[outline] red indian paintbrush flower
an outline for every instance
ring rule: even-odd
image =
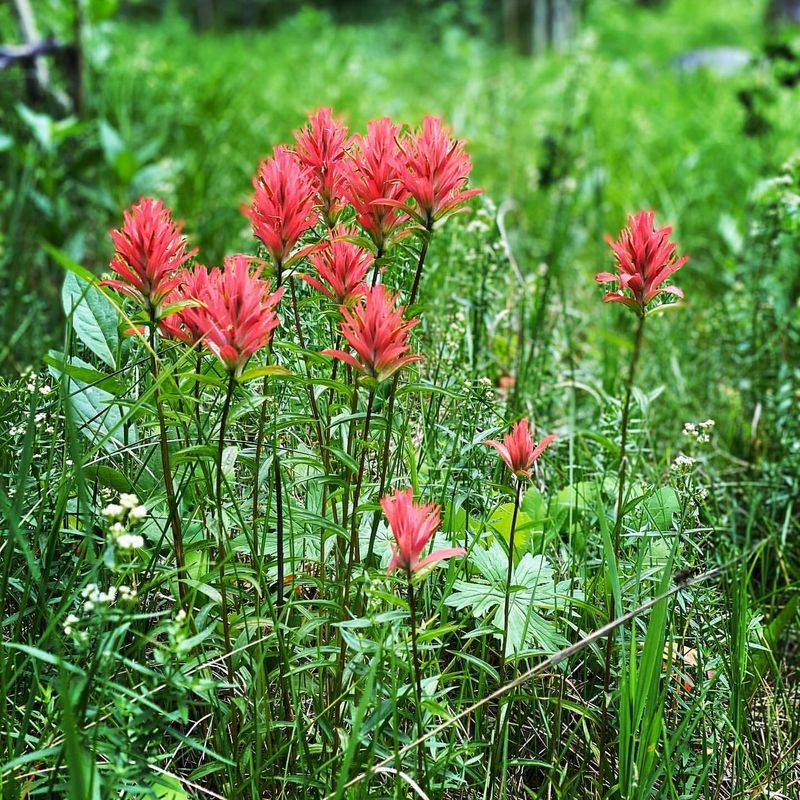
[[[319,208],[328,226],[333,224],[341,211],[345,177],[345,161],[348,143],[348,129],[341,121],[334,118],[330,108],[324,107],[309,117],[309,125],[295,132],[295,152],[301,164],[309,170],[318,197]]]
[[[419,323],[419,319],[403,320],[404,306],[396,304],[398,294],[387,294],[384,284],[379,284],[366,291],[364,298],[351,309],[340,305],[343,320],[340,324],[342,334],[356,353],[358,358],[344,351],[332,349],[324,350],[322,354],[338,358],[356,369],[363,375],[381,382],[392,376],[398,370],[409,363],[421,360],[421,356],[409,354],[410,346],[408,342],[409,330]]]
[[[450,557],[465,554],[465,549],[460,547],[439,549],[420,560],[420,554],[440,524],[440,507],[434,503],[426,504],[414,504],[412,488],[403,491],[398,490],[392,495],[387,495],[380,500],[381,506],[392,531],[395,541],[392,546],[392,557],[386,570],[390,575],[398,566],[410,573],[416,573],[424,567]]]
[[[184,312],[190,321],[202,331],[204,344],[217,356],[227,369],[239,374],[250,357],[257,351],[268,344],[274,330],[280,324],[275,310],[284,292],[283,287],[271,294],[269,281],[260,278],[260,266],[251,274],[250,269],[253,258],[246,255],[238,254],[226,258],[224,270],[215,269],[210,273],[208,283],[202,298],[203,306],[187,308]]]
[[[181,234],[182,223],[176,223],[172,220],[170,211],[161,201],[143,197],[139,202],[124,213],[124,223],[121,229],[109,232],[116,248],[110,267],[120,279],[105,279],[102,283],[131,298],[158,317],[167,297],[179,285],[178,270],[197,253],[196,249],[187,252],[187,238]]]
[[[195,265],[193,269],[182,269],[176,276],[179,280],[179,286],[167,297],[167,305],[190,303],[162,318],[159,325],[162,335],[185,342],[190,345],[195,345],[202,339],[203,331],[197,323],[197,315],[188,313],[191,308],[203,304],[206,294],[210,289],[211,275],[205,265]]]
[[[260,163],[258,174],[252,180],[255,191],[252,204],[243,211],[250,219],[254,235],[261,240],[270,253],[280,282],[281,270],[306,252],[293,252],[299,238],[315,224],[318,216],[314,208],[314,186],[309,172],[286,147],[280,146],[274,149],[274,155]]]
[[[321,280],[307,275],[299,276],[307,283],[331,299],[342,305],[351,306],[356,300],[365,295],[367,288],[364,279],[374,260],[373,254],[353,242],[341,237],[356,234],[340,225],[333,231],[333,238],[325,243],[323,247],[310,254],[309,259],[316,270]]]
[[[423,119],[422,128],[409,137],[401,146],[404,152],[406,169],[401,176],[401,181],[418,206],[420,223],[429,228],[438,220],[461,210],[470,198],[481,193],[481,189],[466,190],[466,185],[473,166],[465,149],[463,140],[453,139],[438,117],[428,116]]]
[[[666,226],[656,230],[654,226],[654,211],[642,211],[637,214],[628,216],[628,226],[623,228],[617,241],[605,237],[614,252],[618,274],[603,272],[597,274],[594,279],[600,283],[612,282],[618,284],[618,290],[606,292],[603,302],[622,302],[642,316],[646,312],[648,304],[661,292],[683,299],[683,292],[674,285],[662,286],[663,282],[687,262],[687,257],[675,258],[676,245],[668,240],[673,228]]]
[[[511,432],[506,435],[502,442],[487,439],[484,443],[496,449],[502,459],[512,472],[518,477],[531,478],[531,468],[545,450],[556,438],[554,434],[549,435],[536,445],[532,441],[529,420],[524,418],[513,426]]]
[[[404,168],[402,154],[397,139],[400,129],[387,117],[368,122],[366,137],[356,135],[353,139],[353,149],[346,163],[344,192],[346,200],[355,208],[358,222],[371,238],[377,248],[384,249],[387,243],[407,219],[407,213],[393,206],[404,203],[409,194],[400,180]]]

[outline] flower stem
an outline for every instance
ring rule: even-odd
[[[393,377],[388,396],[386,418],[386,430],[381,460],[378,497],[382,497],[386,487],[392,432],[394,406],[396,390],[400,375],[399,370]],[[432,232],[432,222],[426,229],[426,233],[423,239],[409,301],[409,306],[415,302]],[[376,510],[373,517],[367,553],[367,563],[372,558],[380,516],[380,512]]]
[[[412,656],[414,670],[416,699],[415,703],[417,722],[417,738],[422,738],[423,732],[421,669],[417,641],[416,610],[415,595],[411,571],[407,569],[407,588],[410,617]],[[424,761],[424,743],[420,742],[417,746],[417,765],[419,782],[423,789],[425,788]]]
[[[358,538],[357,511],[365,470],[367,443],[370,431],[371,420],[375,394],[373,389],[369,394],[367,403],[362,438],[362,445],[357,476],[353,494],[351,520],[351,528],[350,551],[347,580],[349,583],[349,574],[355,561],[359,560],[359,545]]]
[[[625,394],[621,425],[620,456],[618,474],[618,489],[614,533],[614,546],[615,556],[619,556],[621,532],[623,517],[623,507],[627,466],[627,455],[626,451],[628,434],[630,407],[633,385],[642,347],[645,316],[641,315],[639,319],[636,331],[632,356],[625,388]]]
[[[225,575],[225,561],[227,557],[227,551],[223,518],[222,497],[222,481],[223,477],[222,466],[226,427],[235,385],[235,378],[234,373],[230,371],[226,395],[221,416],[217,452],[216,456],[215,497],[217,516],[217,565],[219,574],[223,632],[227,658],[225,659],[228,679],[232,684],[234,678],[231,654],[232,650],[229,622],[227,594]]]
[[[185,609],[188,603],[187,590],[185,583],[185,569],[184,548],[180,516],[177,504],[172,475],[172,471],[163,401],[159,384],[159,369],[156,351],[157,344],[155,311],[151,308],[149,329],[150,339],[150,359],[152,376],[155,384],[154,395],[159,425],[159,435],[161,462],[170,523],[172,530],[178,581],[178,591],[181,607]]]
[[[252,501],[252,521],[255,539],[256,535],[260,490],[260,472],[263,443],[266,421],[266,397],[268,386],[268,376],[265,375],[262,382],[262,400],[259,415],[254,462],[254,481]],[[280,289],[282,285],[282,265],[278,262],[275,266],[276,270],[276,289]],[[267,345],[267,363],[269,363],[273,350],[274,336],[271,336]]]
[[[618,561],[621,548],[621,537],[627,468],[627,445],[630,416],[630,406],[635,375],[642,349],[645,315],[641,314],[639,318],[636,330],[632,355],[625,387],[621,425],[620,455],[618,471],[618,486],[613,541],[613,558]],[[599,786],[603,786],[606,770],[610,708],[609,698],[611,683],[611,670],[614,636],[608,636],[606,640],[604,667],[604,702],[599,743]],[[613,619],[613,599],[608,599],[608,618]]]
[[[371,287],[375,286],[377,282],[377,278],[379,273],[380,264],[379,263],[384,253],[384,245],[382,242],[378,247],[375,255],[374,262],[374,266],[372,275],[371,280]]]
[[[515,533],[522,493],[523,484],[521,480],[517,479],[514,505],[509,536],[509,553],[504,602],[504,621],[501,653],[500,654],[500,680],[502,685],[505,679],[505,656],[507,649],[509,621],[511,582],[513,574],[513,561],[515,542]]]
[[[425,229],[425,233],[422,237],[422,244],[419,255],[416,269],[408,304],[409,306],[413,305],[416,300],[425,261],[432,234],[432,223],[429,223]]]
[[[506,681],[506,654],[508,638],[511,583],[513,575],[513,561],[516,527],[521,500],[523,484],[522,480],[517,477],[514,505],[509,535],[509,550],[504,602],[504,615],[503,630],[499,663],[499,686],[503,686]],[[498,709],[494,735],[494,746],[489,766],[490,774],[490,783],[493,783],[498,770],[502,754],[505,725],[510,711],[511,696],[504,709],[502,702]]]
[[[275,491],[276,501],[276,536],[277,558],[277,577],[276,606],[279,611],[284,603],[284,598],[283,594],[285,577],[284,572],[284,537],[283,514],[283,503],[280,460],[276,449],[273,459]]]

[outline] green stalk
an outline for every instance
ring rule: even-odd
[[[173,482],[166,423],[162,396],[158,382],[159,376],[159,369],[156,349],[157,345],[156,330],[157,326],[155,312],[155,308],[150,309],[150,354],[151,372],[155,383],[154,394],[159,425],[159,441],[163,475],[170,523],[172,530],[178,581],[178,591],[181,607],[186,608],[188,603],[185,581],[185,567],[184,548],[180,516],[177,504]]]
[[[621,425],[620,457],[618,471],[618,487],[615,520],[613,535],[613,547],[615,562],[619,562],[627,469],[627,445],[630,416],[630,406],[635,375],[642,349],[645,314],[641,313],[638,320],[629,370],[625,386],[625,393]],[[609,719],[610,711],[608,699],[611,685],[611,671],[614,637],[609,635],[606,641],[603,685],[605,699],[600,730],[599,751],[600,755],[598,781],[599,787],[603,786],[606,769]],[[609,599],[608,616],[613,619],[613,600]]]
[[[372,275],[371,280],[371,287],[374,287],[376,284],[379,271],[379,263],[384,253],[384,243],[382,242],[377,248],[374,260],[374,266]]]
[[[232,651],[228,614],[227,592],[225,582],[225,561],[227,553],[222,507],[222,459],[224,447],[224,439],[226,427],[235,385],[235,376],[231,370],[221,417],[217,452],[216,456],[215,497],[217,516],[217,565],[219,573],[223,631],[227,658],[225,659],[229,683],[233,681],[233,669],[230,655]]]
[[[265,375],[262,382],[262,394],[264,399],[259,412],[259,416],[254,461],[254,483],[252,501],[252,517],[255,540],[256,521],[258,517],[258,513],[260,490],[260,470],[266,421],[266,397],[268,386],[268,376]],[[282,286],[282,266],[279,261],[276,265],[276,290]],[[274,336],[271,336],[267,346],[267,364],[273,352]]]
[[[377,498],[382,497],[386,489],[386,482],[388,471],[389,454],[391,443],[395,396],[400,374],[399,370],[393,377],[388,396],[386,418],[386,430],[381,460],[379,484]],[[408,305],[413,305],[416,299],[422,273],[432,234],[432,221],[426,229],[419,255],[413,283]],[[380,516],[380,512],[376,511],[373,516],[367,553],[366,561],[369,562],[373,554]]]
[[[513,572],[513,560],[514,552],[516,527],[521,500],[523,484],[521,479],[517,478],[514,506],[512,516],[509,538],[509,553],[504,602],[504,622],[502,643],[502,647],[500,657],[500,682],[503,683],[505,678],[505,654],[507,649],[508,627],[508,621],[510,606],[510,600],[511,584]]]
[[[635,334],[634,347],[625,388],[625,395],[621,425],[620,459],[618,473],[618,488],[614,534],[614,542],[615,556],[619,557],[625,487],[627,467],[627,445],[630,409],[633,385],[642,347],[645,317],[643,313],[639,318]]]
[[[410,306],[415,303],[422,275],[425,260],[432,235],[432,222],[430,222],[425,229],[425,232],[422,237],[422,245],[419,256],[408,304]]]
[[[417,739],[421,738],[424,734],[423,727],[422,704],[421,669],[418,650],[417,637],[415,593],[413,583],[413,575],[409,567],[406,572],[407,580],[407,592],[410,616],[412,654],[415,682],[416,701],[415,705],[417,721]],[[425,789],[424,759],[424,743],[420,741],[417,745],[417,767],[420,786]]]

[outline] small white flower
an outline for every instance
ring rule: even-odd
[[[123,516],[124,510],[120,504],[110,503],[101,512],[102,516],[111,519],[117,519]]]
[[[129,510],[134,508],[139,505],[139,501],[137,496],[134,494],[121,493],[119,498],[119,502],[122,507]]]
[[[671,465],[671,470],[679,474],[687,474],[693,469],[696,463],[695,459],[680,453],[673,461]]]
[[[121,550],[134,550],[142,548],[144,544],[143,538],[140,535],[128,533],[123,533],[116,538],[115,545]]]
[[[143,519],[147,516],[148,512],[147,508],[143,505],[139,505],[132,508],[129,513],[129,519],[134,520],[139,520]]]

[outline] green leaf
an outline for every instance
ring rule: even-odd
[[[63,355],[57,351],[51,350],[43,359],[44,363],[60,374],[66,374],[87,384],[96,385],[112,394],[119,395],[123,394],[125,390],[123,385],[119,380],[91,367],[83,367],[76,364],[64,361]]]
[[[180,781],[175,776],[163,774],[151,785],[157,799],[160,800],[188,800],[188,796],[184,790]]]
[[[98,386],[94,386],[76,378],[67,377],[65,381],[65,393],[75,415],[79,430],[96,446],[102,446],[108,453],[115,453],[127,445],[134,443],[137,439],[135,426],[131,423],[125,431],[121,407],[116,401],[116,397]],[[66,363],[90,370],[92,366],[74,356]],[[61,380],[61,374],[56,367],[49,366],[50,373],[57,379]]]
[[[566,644],[566,640],[556,629],[553,623],[545,617],[543,612],[551,612],[562,605],[569,584],[555,584],[552,566],[544,556],[526,553],[512,573],[509,601],[508,635],[505,651],[507,657],[528,648],[536,648],[545,653],[554,653]],[[470,561],[479,571],[482,579],[471,581],[456,580],[452,593],[445,600],[445,604],[456,609],[470,608],[475,619],[484,620],[490,618],[495,638],[501,640],[505,622],[505,604],[508,557],[504,549],[497,541],[493,541],[488,548],[474,547],[469,556]],[[570,595],[576,599],[582,595],[573,591]]]
[[[489,517],[488,522],[504,539],[508,543],[510,539],[513,517],[514,503],[506,503],[496,507]],[[526,552],[529,538],[534,529],[534,522],[526,512],[520,509],[518,513],[515,528],[514,544],[515,554]]]
[[[288,377],[293,376],[291,372],[285,368],[279,365],[265,365],[244,371],[238,378],[238,382],[241,384],[260,377]]]
[[[664,532],[672,529],[673,514],[680,514],[680,502],[676,492],[670,487],[663,487],[656,490],[644,500],[642,507],[644,515],[644,523],[653,526],[656,530]]]
[[[71,318],[74,332],[87,348],[112,368],[116,367],[116,352],[119,344],[118,319],[115,309],[107,298],[95,287],[84,281],[72,272],[68,272],[63,283],[62,294],[62,301],[66,317]]]

